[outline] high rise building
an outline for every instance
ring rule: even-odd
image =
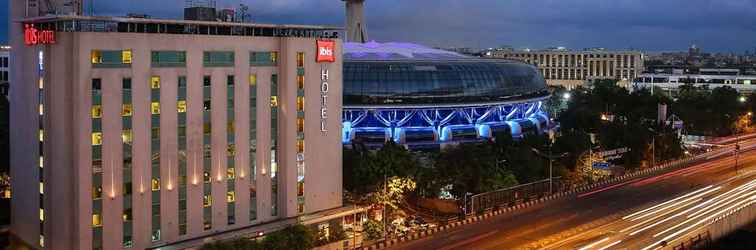
[[[628,87],[631,81],[644,70],[644,56],[641,52],[635,51],[618,51],[596,50],[573,51],[565,49],[555,49],[553,50],[525,51],[515,51],[499,50],[491,52],[491,57],[517,60],[536,65],[539,69],[549,85],[557,85],[572,88],[584,84],[588,81],[600,79],[616,79],[620,85]]]
[[[260,231],[271,223],[305,222],[342,206],[341,147],[341,40],[333,36],[336,27],[293,25],[277,25],[175,20],[57,15],[29,10],[33,1],[12,1],[10,11],[12,22],[10,33],[12,52],[11,135],[11,156],[13,197],[11,230],[16,244],[38,249],[141,249],[166,246],[195,247],[206,238]]]
[[[9,88],[10,72],[10,46],[0,46],[0,95],[7,97]]]

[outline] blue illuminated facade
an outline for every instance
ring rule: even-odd
[[[344,45],[344,76],[343,144],[360,143],[373,147],[379,146],[390,140],[409,146],[435,146],[446,143],[471,142],[489,139],[494,135],[502,132],[511,133],[515,139],[529,133],[538,134],[550,128],[548,116],[542,107],[549,94],[544,79],[533,66],[513,61],[481,59],[406,43],[348,43]]]

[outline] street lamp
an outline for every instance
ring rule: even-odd
[[[569,92],[565,92],[562,97],[564,100],[569,100],[571,98],[571,94]]]
[[[745,103],[747,100],[748,99],[744,96],[741,96],[740,95],[739,100],[741,103]]]

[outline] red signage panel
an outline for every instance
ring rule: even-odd
[[[335,43],[334,41],[330,41],[318,40],[317,42],[316,40],[317,49],[317,53],[316,62],[320,63],[323,62],[335,62],[336,57],[335,54]]]
[[[39,30],[35,28],[34,24],[24,24],[24,40],[25,44],[29,46],[33,45],[42,44],[55,44],[56,40],[54,31],[48,30]]]

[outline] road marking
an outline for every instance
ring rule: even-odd
[[[441,250],[446,250],[455,249],[462,246],[469,244],[487,237],[499,232],[499,230],[495,230],[495,231],[490,232],[459,242],[445,247],[438,249]]]

